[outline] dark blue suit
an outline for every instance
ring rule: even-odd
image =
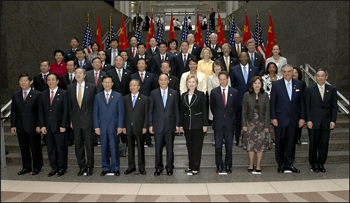
[[[130,78],[130,82],[133,79],[135,79],[139,81],[140,83],[140,87],[139,92],[144,95],[148,97],[153,89],[154,76],[155,75],[149,72],[145,71],[143,77],[144,77],[144,81],[142,83],[139,72],[137,72],[131,75]]]
[[[228,94],[225,96],[227,97],[226,108],[224,105],[222,93],[220,85],[219,87],[212,89],[210,96],[210,107],[213,114],[213,128],[215,135],[215,152],[216,166],[226,167],[232,167],[232,145],[234,130],[235,118],[237,110],[238,104],[238,91],[234,88],[228,86]],[[223,163],[222,156],[222,149],[223,139],[225,139],[225,147],[226,151],[225,164]]]
[[[242,102],[244,94],[248,91],[250,87],[250,83],[251,79],[255,76],[259,76],[259,71],[257,67],[246,64],[246,67],[248,67],[248,77],[247,84],[244,79],[244,75],[241,68],[241,64],[238,65],[233,67],[231,67],[229,72],[231,81],[231,86],[236,89],[238,90],[238,108],[236,116],[236,126],[235,137],[237,142],[238,142],[240,137],[241,131],[241,122],[242,106]]]
[[[278,165],[283,167],[288,168],[293,165],[294,159],[295,144],[294,140],[295,134],[295,130],[299,125],[299,119],[305,119],[305,111],[303,83],[297,80],[291,79],[292,83],[292,97],[290,101],[284,79],[280,79],[280,80],[273,82],[270,97],[270,103],[271,119],[277,119],[279,125],[275,129],[276,137],[275,154]]]
[[[101,133],[100,138],[101,142],[102,166],[104,171],[116,171],[120,169],[119,148],[119,135],[117,135],[117,128],[123,128],[124,114],[124,110],[123,99],[121,94],[117,92],[112,90],[111,95],[109,95],[109,101],[107,105],[105,94],[105,91],[100,92],[95,96],[93,112],[94,127],[95,129],[100,128]],[[109,159],[109,146],[111,150],[111,162]]]

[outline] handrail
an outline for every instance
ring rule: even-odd
[[[1,113],[3,113],[12,103],[12,99],[2,108],[1,109]]]
[[[108,37],[107,34],[108,36],[108,31],[107,31],[102,38],[102,44],[106,44],[105,43]],[[131,19],[132,18],[128,17],[127,18],[125,22],[125,26],[126,26],[130,23]],[[117,32],[117,33],[114,32],[113,34],[116,35],[117,34],[119,37],[120,30],[120,28]]]

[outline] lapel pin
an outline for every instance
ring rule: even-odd
[[[229,95],[232,96],[232,94]]]
[[[58,97],[60,94],[57,94]]]
[[[87,63],[84,63],[84,67],[86,64]]]
[[[294,89],[296,89],[295,86]]]
[[[61,67],[63,65],[61,62]]]
[[[146,61],[147,62],[148,62],[147,58]]]
[[[249,70],[252,71],[252,69]]]
[[[139,97],[138,99],[140,100],[142,98]]]
[[[172,80],[172,78],[169,79]]]
[[[124,73],[127,74],[127,72]]]
[[[31,97],[32,97],[32,95],[28,96]]]
[[[172,96],[170,93],[169,96]]]
[[[70,55],[69,53],[68,56]]]
[[[129,67],[129,63],[127,66]]]
[[[329,90],[325,91],[328,92],[329,92]]]
[[[88,87],[89,86],[86,86],[86,90]]]
[[[168,60],[168,57],[165,59]]]
[[[149,77],[148,74],[147,77]]]
[[[114,98],[114,96],[111,97]]]
[[[233,61],[229,62],[232,63],[232,62]]]

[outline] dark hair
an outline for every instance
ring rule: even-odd
[[[142,42],[137,44],[137,49],[138,49],[140,45],[141,47],[141,45],[145,47],[143,48],[146,48],[145,44],[143,44]]]
[[[323,68],[319,68],[316,72],[315,74],[316,76],[317,72],[322,71],[326,73],[326,76],[328,76],[328,72],[324,69]]]
[[[98,52],[104,52],[105,56],[107,56],[106,51],[102,50]]]
[[[274,50],[273,49],[274,46],[278,46],[280,50],[280,51],[279,55],[282,56],[281,51],[281,49],[279,45],[278,44],[274,44],[276,45],[273,45],[271,50]],[[273,56],[273,52],[271,51],[271,55],[270,53],[269,57]]]
[[[161,75],[162,76],[163,75],[167,76],[167,77],[169,81],[169,76],[168,75],[164,73],[160,73],[160,75],[159,74],[158,81]]]
[[[221,71],[225,70],[224,69],[223,65],[222,65],[221,61],[218,60],[214,61],[214,62],[212,66],[212,70],[215,74],[214,66],[216,65],[221,67]]]
[[[169,62],[170,61],[165,61],[161,62],[161,67],[163,63],[164,63],[168,64],[171,69],[171,66]]]
[[[198,62],[197,58],[193,57],[191,58],[189,58],[188,63],[188,65],[191,61],[196,63],[197,65],[198,63]]]
[[[275,65],[276,69],[275,75],[276,74],[278,73],[278,68],[276,64],[277,63],[271,62],[269,62],[266,67],[266,74],[267,76],[269,74],[269,70],[268,69],[271,64]]]
[[[59,80],[59,76],[55,73],[51,72],[45,77],[48,78],[48,76],[53,75],[55,76],[56,80],[60,81]]]
[[[164,41],[163,41],[159,43],[158,47],[163,44],[167,47],[167,43]]]
[[[132,36],[129,40],[130,42],[132,38],[135,38],[137,42],[137,38],[134,36]]]
[[[21,74],[18,79],[18,81],[19,81],[21,77],[27,77],[29,81],[32,81],[32,78],[27,74]]]
[[[110,42],[115,41],[117,41],[118,45],[119,43],[119,42],[117,38],[113,38]]]
[[[146,59],[142,58],[139,58],[137,61],[137,65],[139,61],[144,60],[147,67]]]
[[[56,53],[61,53],[62,55],[63,56],[64,56],[64,52],[61,50],[56,50],[54,51],[54,55],[55,57]]]
[[[41,63],[46,62],[48,63],[48,66],[50,66],[50,62],[47,60],[42,60],[39,65],[41,65]]]
[[[114,82],[113,77],[109,75],[106,75],[102,77],[102,83],[106,78],[110,78],[112,81],[113,82]]]
[[[155,39],[156,43],[157,41],[158,40],[154,37],[152,37],[149,39],[149,43],[151,39]]]
[[[298,74],[298,80],[300,80],[301,82],[302,78],[302,72],[300,68],[298,67],[293,67],[293,69],[297,70]]]
[[[98,57],[94,57],[91,62],[93,62],[93,61],[98,59],[98,61],[99,59],[102,64],[102,60]]]
[[[222,75],[226,75],[227,79],[229,78],[229,73],[226,71],[220,71],[218,75],[219,78],[221,74]]]
[[[74,38],[79,44],[79,42],[78,38],[74,37],[70,39],[70,43]]]
[[[120,50],[120,54],[123,52],[127,53],[127,51],[126,50],[122,50],[121,52]]]
[[[74,62],[74,66],[77,66],[77,64],[76,60],[72,59],[70,60],[68,60],[66,64],[70,61],[73,61]]]
[[[254,91],[254,89],[253,84],[254,84],[256,80],[260,80],[261,84],[260,91],[262,93],[266,92],[265,91],[263,87],[263,79],[259,76],[255,76],[251,79],[250,83],[250,87],[248,91],[249,91],[249,93],[255,92]]]
[[[85,53],[85,51],[83,49],[79,48],[77,48],[75,52],[76,55],[78,51],[82,51],[84,55]]]
[[[184,41],[181,41],[180,45],[181,47],[182,43],[187,43],[189,46],[189,42],[186,40],[182,40]]]
[[[176,43],[176,47],[178,47],[178,41],[177,40],[173,38],[174,39],[170,39],[168,42],[168,46],[170,47],[170,45],[173,41],[174,42]]]
[[[100,48],[100,46],[98,42],[95,41],[91,43],[91,48],[95,43],[98,47],[98,51]]]

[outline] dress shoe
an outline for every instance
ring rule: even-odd
[[[47,176],[49,177],[53,176],[59,172],[57,171],[52,170]]]
[[[88,168],[87,171],[87,176],[91,176],[92,174],[92,168]]]
[[[261,172],[261,170],[254,170],[257,172]]]
[[[77,174],[77,176],[82,176],[86,171],[86,169],[81,169]]]
[[[254,169],[249,169],[248,167],[247,171],[250,172],[254,171],[252,170]]]
[[[116,171],[114,171],[114,175],[116,176],[120,176],[120,171],[118,170]]]
[[[127,175],[137,170],[134,168],[130,168],[132,169],[126,169],[128,170],[124,171],[124,174]]]
[[[216,171],[217,173],[221,173],[223,169],[221,166],[217,166],[217,170]]]
[[[74,143],[71,141],[69,141],[68,144],[68,146],[72,146]]]
[[[94,142],[94,146],[98,146],[98,143],[96,142]]]
[[[30,169],[23,169],[16,174],[20,175],[24,175],[23,174],[33,171]]]
[[[326,171],[326,169],[322,166],[321,166],[318,168],[320,172],[325,173]]]
[[[57,177],[60,177],[64,175],[65,173],[65,171],[59,171],[57,175]]]
[[[236,142],[236,146],[238,146],[238,144],[240,143]]]
[[[173,175],[173,171],[174,170],[171,169],[167,170],[167,174],[168,176],[172,176]]]
[[[145,175],[147,174],[145,170],[146,169],[139,169],[140,174]]]
[[[282,166],[278,166],[278,171],[277,169],[278,173],[284,173],[284,170]]]
[[[227,173],[227,174],[231,174],[232,172],[231,167],[227,166],[226,165],[225,170]]]
[[[153,147],[153,144],[150,142],[146,142],[146,143],[148,147]]]
[[[294,166],[290,166],[292,167],[286,168],[284,169],[289,170],[294,173],[300,173],[300,170],[294,167]]]
[[[39,174],[40,172],[40,170],[34,170],[32,173],[33,176]]]
[[[108,171],[102,171],[100,175],[100,176],[104,176],[108,173],[110,172]]]
[[[296,143],[296,144],[301,145],[301,140],[297,140]]]
[[[192,172],[192,170],[188,168],[184,170],[186,171],[184,172]]]
[[[42,141],[41,146],[46,146],[46,142],[44,141]]]
[[[319,168],[315,167],[312,167],[312,171],[316,173],[319,173]]]
[[[192,171],[192,175],[198,175],[198,171]]]
[[[162,171],[157,169],[154,173],[154,176],[161,176],[159,175],[163,172]]]

